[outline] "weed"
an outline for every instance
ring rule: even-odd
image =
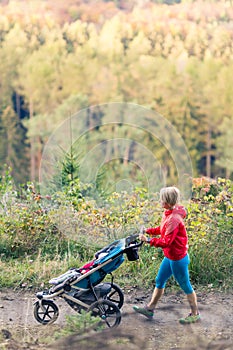
[[[58,339],[64,336],[67,336],[73,334],[78,334],[76,333],[82,334],[90,330],[96,329],[101,330],[101,328],[99,324],[101,320],[97,317],[92,316],[90,312],[85,312],[83,309],[80,313],[73,315],[66,315],[66,323],[64,327],[58,332],[55,333],[55,339]]]

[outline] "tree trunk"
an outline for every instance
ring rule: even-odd
[[[18,93],[16,91],[16,98],[15,96],[16,102],[16,112],[20,121],[21,118],[21,108],[20,97]]]
[[[231,170],[230,169],[226,167],[226,176],[225,174],[227,180],[228,179],[229,179],[231,174]]]
[[[32,136],[30,138],[30,177],[31,181],[33,181],[35,180],[36,168],[36,157],[34,149],[35,142],[35,138],[36,137]],[[33,102],[31,97],[30,96],[29,111],[29,117],[30,119],[33,118],[34,111],[33,108]]]
[[[207,177],[211,178],[211,132],[210,127],[208,124],[207,137],[207,147],[206,164],[206,173]]]

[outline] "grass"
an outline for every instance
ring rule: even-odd
[[[63,337],[63,336],[67,336],[76,333],[84,333],[91,330],[95,330],[97,328],[99,331],[103,328],[99,325],[101,320],[99,317],[96,317],[92,316],[90,312],[87,312],[83,310],[79,313],[74,315],[66,315],[66,323],[64,327],[60,330],[54,334],[55,338],[55,339],[59,339]]]
[[[204,285],[213,284],[214,287],[225,289],[231,289],[233,285],[232,271],[233,269],[232,242],[232,237],[230,240],[230,235],[222,233],[220,234],[208,234],[203,243],[196,246],[191,246],[189,250],[191,260],[190,267],[190,274],[194,282],[198,284]]]
[[[53,277],[55,277],[65,272],[72,267],[79,267],[88,261],[92,259],[90,255],[88,260],[81,260],[78,254],[76,256],[67,251],[62,257],[55,255],[52,260],[50,256],[42,256],[39,251],[36,257],[27,256],[23,259],[0,260],[0,267],[1,271],[0,278],[0,285],[3,287],[11,287],[16,288],[20,287],[29,288],[48,287],[48,281]],[[212,284],[215,288],[221,288],[225,290],[232,288],[233,284],[232,278],[233,262],[231,241],[229,241],[227,236],[221,235],[220,237],[214,236],[209,240],[208,247],[205,243],[191,246],[189,250],[190,258],[191,262],[189,267],[191,280],[195,286]],[[154,284],[155,277],[163,256],[162,250],[152,248],[144,244],[139,251],[140,259],[136,261],[128,261],[126,256],[123,264],[113,273],[116,283],[123,287],[132,286],[142,288],[151,288]],[[171,287],[177,285],[174,280],[170,279],[167,285]]]
[[[22,260],[13,259],[8,261],[0,261],[0,267],[1,271],[0,280],[0,285],[3,287],[24,287],[26,288],[42,286],[46,285],[49,279],[63,273],[70,268],[75,266],[79,266],[80,261],[74,257],[67,256],[62,259],[58,256],[54,257],[54,259],[48,259],[38,254],[36,258],[26,257]]]

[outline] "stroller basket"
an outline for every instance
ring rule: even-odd
[[[127,249],[126,252],[125,252],[129,261],[135,261],[139,259],[138,248],[136,247],[131,247]]]
[[[85,302],[88,304],[90,304],[96,301],[95,297],[92,291],[91,290],[87,291],[80,291],[73,296],[81,301]],[[104,283],[100,284],[93,288],[98,299],[101,298],[102,298],[108,294],[111,290],[111,283]]]

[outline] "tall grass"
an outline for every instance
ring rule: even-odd
[[[190,266],[190,271],[191,277],[194,282],[198,284],[206,285],[211,284],[215,287],[221,287],[225,289],[230,289],[233,285],[233,256],[232,252],[233,242],[233,236],[231,232],[226,233],[222,233],[216,234],[208,234],[202,244],[191,246],[189,250],[190,254],[191,261]]]
[[[155,198],[149,200],[143,190],[130,195],[126,194],[118,194],[108,199],[106,206],[99,208],[94,201],[83,198],[77,207],[70,202],[67,194],[57,195],[53,201],[36,197],[28,190],[20,197],[6,185],[0,187],[1,193],[7,193],[8,202],[0,200],[0,286],[5,287],[11,287],[28,286],[37,287],[46,283],[52,277],[65,272],[69,267],[78,267],[92,259],[96,251],[116,239],[139,231],[139,225],[144,224],[158,226],[161,220],[161,208]],[[206,188],[202,196],[202,188],[196,192],[196,197],[187,207],[188,213],[185,223],[189,236],[190,276],[193,283],[206,285],[210,284],[227,289],[233,286],[232,278],[233,264],[232,252],[233,242],[233,183],[221,180],[212,187]],[[140,259],[135,262],[126,262],[114,273],[122,285],[131,285],[146,287],[154,284],[154,280],[163,256],[161,249],[152,248],[144,244],[140,249]],[[172,278],[167,285],[175,285]]]
[[[0,268],[1,272],[0,277],[0,283],[1,287],[11,287],[18,288],[16,287],[34,288],[43,286],[47,287],[49,279],[63,273],[70,268],[78,266],[81,264],[79,256],[71,256],[68,254],[64,255],[62,258],[58,255],[52,259],[49,257],[44,256],[42,257],[40,253],[33,259],[32,257],[26,257],[22,260],[13,259],[6,261],[0,261]]]
[[[48,280],[63,273],[72,267],[78,267],[83,265],[87,261],[81,260],[79,256],[64,254],[62,258],[58,255],[53,258],[42,256],[39,253],[34,259],[30,257],[26,257],[22,260],[13,259],[9,261],[0,261],[0,283],[1,287],[22,287],[29,288],[48,287]],[[212,240],[208,247],[201,245],[198,247],[190,247],[190,277],[193,284],[205,286],[210,285],[217,288],[230,289],[233,285],[233,280],[232,276],[233,266],[232,247],[226,237],[216,246],[216,240]],[[140,257],[138,261],[127,261],[126,257],[124,262],[113,274],[116,282],[122,286],[133,286],[143,288],[151,288],[154,284],[154,280],[163,256],[162,252],[144,245],[139,251]],[[169,287],[177,284],[172,278],[167,285]]]

